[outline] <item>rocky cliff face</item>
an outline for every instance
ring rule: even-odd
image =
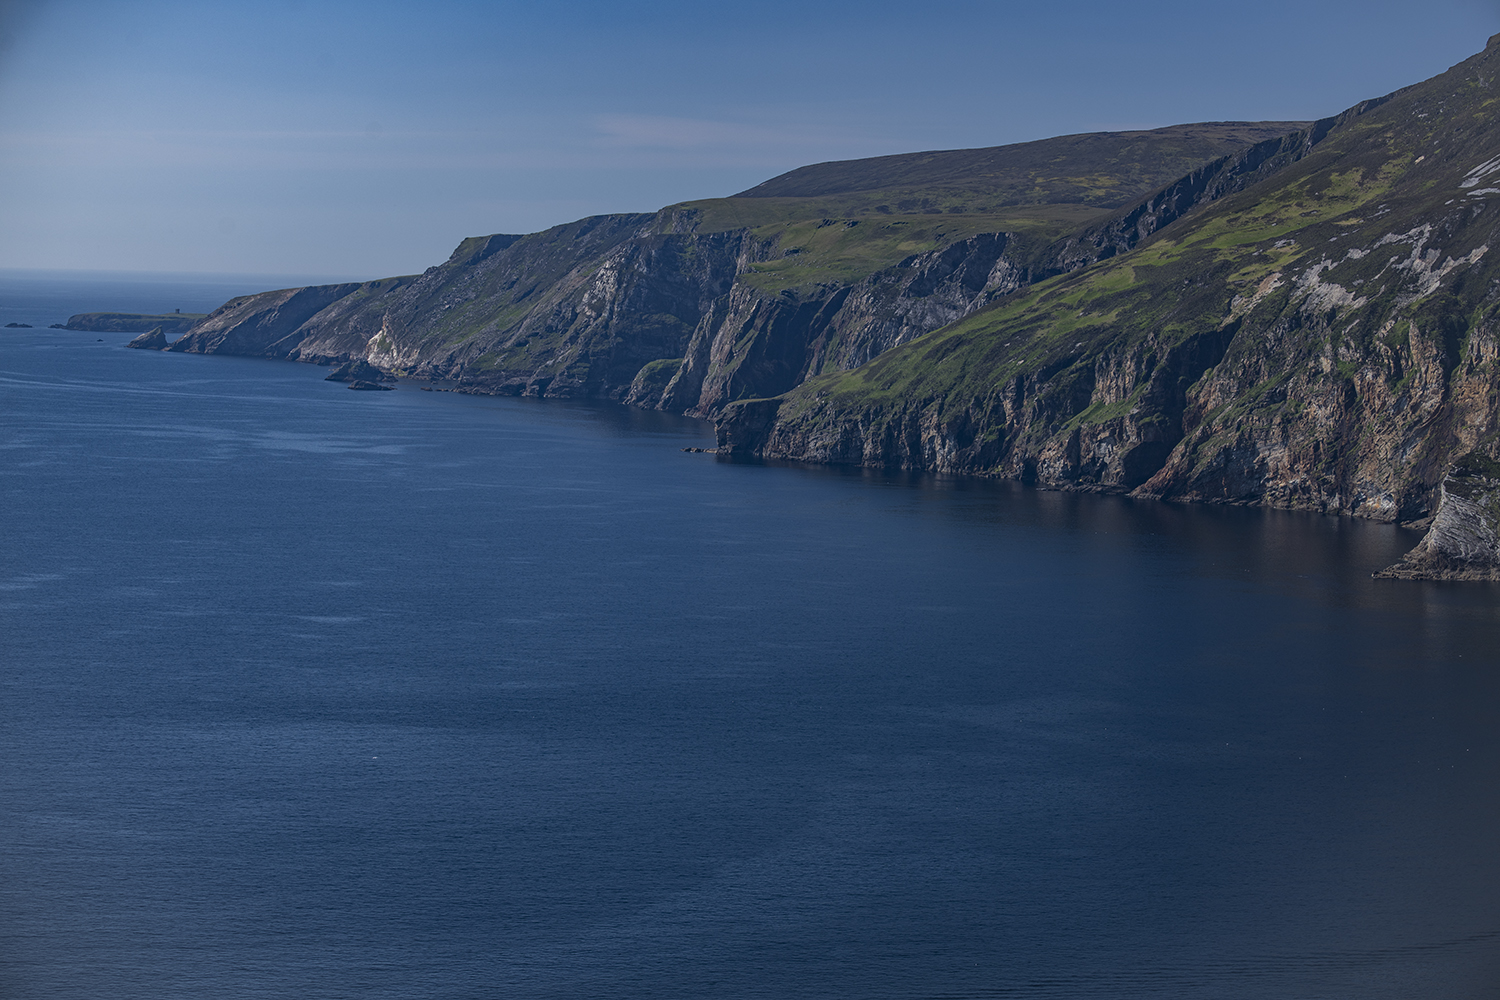
[[[782,393],[821,371],[853,367],[883,351],[955,320],[1025,282],[1030,271],[1007,260],[1011,234],[983,234],[901,262],[856,283],[766,292],[743,280],[758,263],[782,258],[781,241],[741,230],[703,234],[662,230],[692,224],[692,212],[672,216],[608,216],[528,237],[492,237],[464,243],[450,261],[419,276],[368,283],[281,290],[231,300],[170,347],[175,351],[253,355],[326,363],[361,358],[386,369],[421,377],[451,379],[467,391],[561,397],[601,397],[697,415],[711,415],[733,400]]]
[[[455,381],[464,391],[606,398],[717,419],[721,450],[737,454],[1013,477],[1050,487],[1199,501],[1274,505],[1416,523],[1434,517],[1434,535],[1398,574],[1483,575],[1500,530],[1494,505],[1474,472],[1500,448],[1500,186],[1500,49],[1490,48],[1439,77],[1316,123],[1208,124],[1140,133],[1066,137],[1017,147],[900,156],[805,167],[730,199],[675,206],[654,214],[599,216],[536,234],[465,239],[448,261],[422,274],[361,284],[283,290],[234,300],[197,324],[170,349],[372,364],[385,371]]]
[[[1264,504],[1410,522],[1434,512],[1453,455],[1494,455],[1500,433],[1500,258],[1500,124],[1496,117],[1500,54],[1493,42],[1487,51],[1433,80],[1363,106],[1242,159],[1244,185],[1214,165],[1179,186],[1185,193],[1222,183],[1231,189],[1171,221],[1172,187],[1092,233],[1127,233],[1131,215],[1146,221],[1147,238],[1104,257],[1112,239],[1073,238],[1090,264],[877,358],[856,371],[816,378],[779,398],[728,406],[719,424],[721,448],[742,454],[1016,477],[1052,487],[1201,501]],[[1448,543],[1456,533],[1439,527],[1432,552],[1469,552]],[[1464,509],[1457,491],[1449,491],[1451,512]]]
[[[1399,564],[1377,573],[1378,578],[1500,581],[1500,464],[1482,455],[1470,454],[1456,459],[1440,485],[1440,498],[1436,515],[1424,539]]]
[[[307,326],[319,313],[366,287],[356,283],[282,290],[233,299],[195,325],[168,349],[176,352],[246,354],[272,357],[296,357],[308,333]]]

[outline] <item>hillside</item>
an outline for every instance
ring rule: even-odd
[[[1077,134],[1000,147],[920,152],[810,165],[779,175],[733,197],[737,198],[842,198],[849,204],[871,204],[871,211],[992,212],[1014,207],[1053,204],[1074,204],[1106,209],[1120,208],[1199,165],[1306,126],[1307,122],[1262,122],[1258,123],[1198,123],[1144,131]]]
[[[174,336],[182,335],[205,318],[205,314],[181,313],[171,313],[156,315],[117,313],[78,313],[70,317],[65,325],[66,329],[78,331],[140,333],[159,328],[167,335]]]
[[[1035,285],[851,371],[825,374],[777,398],[730,406],[720,422],[721,446],[740,454],[1016,477],[1050,487],[1115,491],[1169,499],[1264,504],[1413,522],[1431,517],[1446,493],[1441,484],[1457,458],[1474,467],[1495,454],[1500,402],[1500,258],[1489,251],[1500,239],[1500,49],[1494,39],[1485,51],[1442,75],[1314,126],[1326,133],[1304,157],[1156,232],[1130,251]],[[1492,543],[1487,554],[1429,558],[1425,575],[1486,575],[1500,560]]]
[[[733,400],[779,394],[822,372],[844,370],[970,313],[1040,277],[1066,272],[1127,247],[1191,206],[1241,185],[1270,161],[1300,154],[1282,148],[1295,123],[1210,123],[1141,132],[1074,136],[989,149],[923,153],[803,168],[742,196],[678,204],[654,214],[599,216],[525,236],[499,235],[466,239],[448,261],[422,274],[363,284],[280,290],[233,300],[197,325],[170,350],[258,355],[327,363],[358,357],[418,377],[452,380],[464,391],[602,397],[679,412],[712,416]]]

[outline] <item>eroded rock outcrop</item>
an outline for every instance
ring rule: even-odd
[[[168,350],[169,343],[165,335],[160,327],[155,327],[131,340],[126,346],[132,348],[152,350]]]
[[[1441,482],[1437,511],[1424,538],[1401,562],[1376,574],[1378,578],[1469,581],[1500,581],[1500,464],[1484,455],[1470,454],[1458,459]]]
[[[356,359],[336,366],[332,372],[325,377],[325,381],[352,383],[358,381],[379,382],[396,380],[392,376],[362,359]]]
[[[286,357],[293,354],[307,334],[304,328],[311,319],[331,305],[365,288],[357,283],[280,290],[232,299],[195,325],[169,348],[173,352],[216,353],[278,357]]]

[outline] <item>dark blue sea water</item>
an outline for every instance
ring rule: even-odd
[[[1002,484],[732,463],[681,449],[712,442],[705,424],[620,408],[421,392],[352,393],[310,365],[124,350],[128,336],[9,329],[0,344],[0,997],[39,998],[1495,998],[1500,986],[1500,589],[1370,580],[1417,539],[1410,531],[1344,519],[1035,492]],[[0,290],[7,315],[59,319],[14,283]],[[137,309],[198,306],[166,283]]]

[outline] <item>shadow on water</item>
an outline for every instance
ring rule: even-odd
[[[921,517],[953,524],[960,530],[1003,528],[1060,549],[1091,554],[1122,574],[1138,572],[1141,565],[1155,566],[1153,573],[1198,579],[1209,585],[1247,588],[1260,598],[1284,601],[1288,620],[1300,620],[1317,613],[1352,614],[1367,622],[1368,659],[1397,667],[1464,657],[1482,661],[1500,642],[1500,584],[1375,580],[1372,574],[1396,562],[1420,540],[1423,532],[1357,518],[1247,506],[1165,502],[1102,494],[1045,490],[1012,481],[861,468],[720,458],[722,462],[777,470],[780,474],[905,496],[904,506]]]
[[[516,395],[491,395],[463,392],[446,394],[455,404],[511,412],[519,407],[543,419],[564,420],[588,424],[599,431],[619,438],[638,437],[644,435],[682,437],[695,447],[714,446],[713,422],[675,414],[639,408],[602,400],[550,399]],[[420,391],[424,383],[412,382],[404,386]]]
[[[1422,532],[1355,518],[1248,506],[1168,502],[1097,493],[1047,490],[1013,481],[838,466],[722,459],[727,462],[779,469],[817,479],[856,484],[866,488],[910,491],[914,507],[976,523],[1005,524],[1042,532],[1130,539],[1133,545],[1191,557],[1195,570],[1264,579],[1300,579],[1344,586],[1372,594],[1428,589],[1423,586],[1392,587],[1398,581],[1372,581],[1369,587],[1354,586],[1395,561],[1420,540]],[[1494,587],[1432,585],[1433,592],[1495,593]]]

